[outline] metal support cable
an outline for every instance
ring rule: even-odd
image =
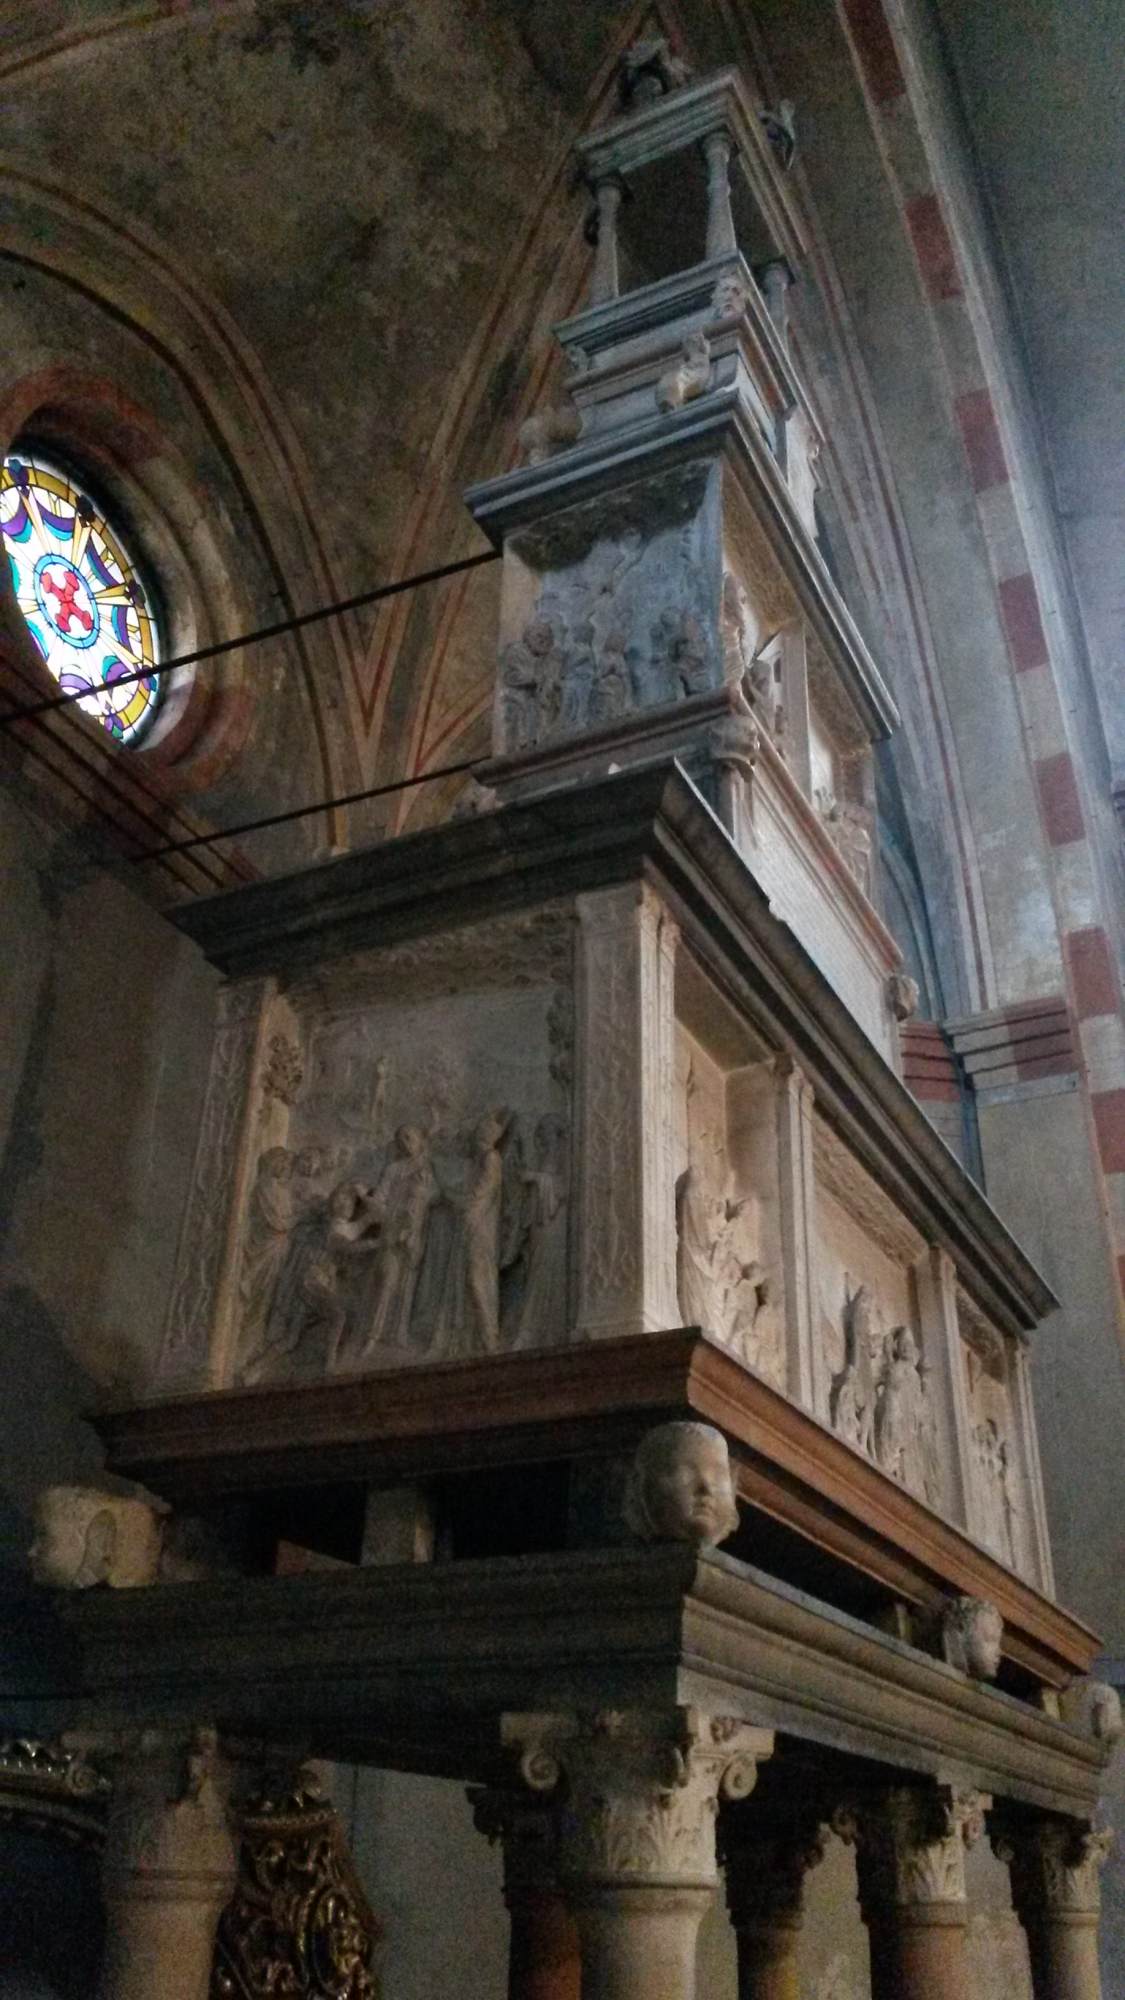
[[[321,800],[309,805],[290,809],[231,827],[223,828],[139,853],[131,858],[134,864],[155,861],[213,844],[218,841],[265,829],[338,808],[387,796],[444,777],[469,771],[482,761],[478,756],[411,777],[368,788],[346,795]]]
[[[355,595],[339,601],[172,658],[156,666],[122,675],[113,684],[114,688],[154,679],[192,664],[196,664],[278,637],[414,589],[497,561],[500,551],[492,549]],[[90,689],[80,689],[5,710],[0,716],[1,727],[37,718],[90,698]]]

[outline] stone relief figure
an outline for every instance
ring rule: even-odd
[[[634,704],[632,671],[628,657],[626,635],[620,628],[614,628],[606,637],[592,686],[590,705],[590,723],[595,726],[617,720],[630,711]]]
[[[846,1359],[844,1367],[833,1384],[830,1404],[833,1426],[844,1440],[869,1456],[874,1456],[875,1414],[883,1344],[883,1339],[870,1289],[862,1283],[851,1293],[849,1279],[845,1276],[845,1302],[843,1320]]]
[[[640,1540],[684,1542],[700,1547],[712,1547],[728,1538],[738,1528],[739,1520],[727,1445],[721,1431],[698,1422],[671,1422],[651,1429],[640,1441],[629,1475],[623,1505],[625,1524]]]
[[[558,732],[564,735],[575,733],[588,726],[596,668],[594,645],[594,628],[591,620],[584,619],[574,625],[562,656],[561,677],[561,701],[557,718]],[[548,719],[546,733],[550,733],[555,725]]]
[[[871,894],[871,866],[872,842],[866,814],[862,807],[846,801],[840,802],[831,790],[821,788],[816,792],[814,802],[824,825],[849,873],[866,896]]]
[[[874,1436],[876,1458],[882,1469],[905,1484],[913,1484],[912,1473],[917,1477],[921,1470],[920,1455],[928,1418],[923,1380],[914,1336],[908,1325],[893,1328],[887,1339],[886,1355],[878,1388]]]
[[[350,1301],[351,1259],[371,1255],[377,1247],[380,1224],[373,1210],[374,1191],[368,1184],[350,1179],[339,1184],[326,1201],[320,1201],[297,1221],[290,1233],[287,1251],[276,1285],[264,1336],[242,1367],[242,1379],[249,1383],[275,1373],[312,1373],[335,1362],[347,1327]]]
[[[998,1608],[988,1601],[961,1595],[946,1606],[942,1622],[942,1648],[944,1657],[949,1664],[976,1679],[994,1680],[999,1670],[1002,1654],[1003,1620]]]
[[[744,1205],[710,1193],[698,1164],[690,1162],[676,1182],[677,1254],[677,1291],[679,1308],[684,1325],[697,1325],[716,1334],[723,1328],[727,1253],[729,1246],[729,1226]]]
[[[830,1411],[833,1426],[841,1437],[871,1458],[890,1476],[935,1506],[941,1503],[942,1484],[932,1413],[926,1392],[925,1371],[912,1329],[901,1324],[886,1332],[868,1286],[860,1284],[853,1293],[845,1276],[844,1337],[846,1362],[832,1384]]]
[[[712,682],[702,630],[697,618],[691,613],[668,607],[661,613],[652,629],[650,674],[647,679],[649,701],[668,702],[710,690]]]
[[[744,1262],[733,1250],[729,1256],[725,1308],[727,1339],[734,1352],[751,1368],[778,1387],[783,1386],[785,1369],[782,1325],[775,1300],[773,1279],[756,1257]]]
[[[567,1197],[566,1166],[567,1127],[563,1119],[549,1114],[539,1120],[535,1134],[533,1166],[523,1169],[523,1220],[525,1269],[512,1343],[516,1347],[534,1346],[544,1323],[557,1322],[560,1299],[565,1305],[566,1283],[566,1249],[565,1212]]]
[[[500,1236],[503,1177],[502,1144],[512,1122],[509,1111],[497,1108],[478,1121],[471,1134],[469,1167],[463,1187],[447,1197],[454,1211],[454,1227],[444,1297],[439,1308],[436,1336],[444,1355],[451,1357],[497,1351],[500,1343],[499,1308]]]
[[[319,1207],[324,1193],[318,1183],[330,1161],[321,1149],[307,1148],[299,1152],[280,1146],[267,1149],[260,1157],[250,1203],[239,1278],[239,1295],[243,1344],[252,1348],[263,1340],[295,1225]]]
[[[380,1347],[404,1344],[426,1249],[426,1236],[431,1210],[441,1196],[426,1134],[416,1125],[401,1125],[395,1133],[394,1151],[365,1207],[370,1227],[379,1230],[371,1258],[355,1289],[357,1293],[347,1351],[360,1364]]]
[[[1010,1448],[995,1419],[990,1416],[973,1429],[974,1452],[978,1476],[978,1484],[983,1510],[983,1538],[989,1548],[1011,1567],[1016,1565],[1018,1540],[1017,1511],[1014,1498]]]

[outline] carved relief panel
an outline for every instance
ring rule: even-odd
[[[494,740],[498,753],[509,757],[621,722],[634,713],[713,691],[724,679],[717,623],[721,583],[717,550],[717,471],[704,464],[681,467],[548,517],[540,526],[513,536],[507,546]]]
[[[236,1220],[230,1378],[242,1382],[301,1379],[539,1345],[565,1339],[570,1322],[567,1273],[570,1196],[573,958],[569,912],[556,908],[526,919],[467,929],[339,964],[275,997],[268,1008],[244,1203]]]
[[[963,1292],[959,1292],[960,1350],[966,1388],[971,1530],[990,1552],[1019,1573],[1042,1578],[1046,1540],[1031,1420],[1021,1392],[1022,1357],[1016,1345],[993,1329]]]
[[[916,1272],[927,1246],[824,1125],[819,1126],[816,1145],[818,1321],[821,1395],[827,1402],[826,1416],[838,1435],[934,1509],[948,1509],[949,1487],[944,1459],[945,1411],[939,1404],[940,1356],[929,1351],[942,1340],[941,1329],[925,1322],[920,1308]]]
[[[683,1324],[699,1325],[778,1389],[787,1387],[788,1367],[774,1069],[768,1060],[747,1060],[756,1053],[748,1036],[740,1039],[697,973],[681,980],[676,1040],[674,1165],[677,1239],[676,1276],[679,1313]]]

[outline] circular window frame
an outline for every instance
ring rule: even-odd
[[[124,396],[113,384],[63,368],[17,384],[0,403],[0,435],[5,453],[38,450],[44,460],[89,486],[136,557],[158,621],[162,667],[246,627],[249,618],[234,581],[235,565],[225,557],[200,490],[150,414]],[[78,712],[75,725],[92,731],[108,758],[125,757],[130,769],[158,774],[162,788],[178,796],[211,789],[237,759],[249,731],[252,707],[240,654],[232,653],[201,672],[193,661],[161,674],[161,697],[151,723],[136,743],[116,743],[97,718]],[[4,574],[0,588],[8,592],[24,665],[49,693],[59,688],[33,641]]]
[[[148,550],[132,518],[83,460],[26,430],[6,448],[4,459],[24,460],[71,488],[82,499],[87,497],[103,518],[109,540],[117,545],[127,566],[142,588],[144,606],[154,632],[153,667],[159,671],[170,652],[166,643],[167,619],[160,580],[148,557]],[[150,710],[140,718],[133,735],[119,740],[106,726],[104,717],[78,701],[73,705],[103,730],[110,744],[134,755],[157,738],[169,690],[168,682],[174,678],[158,671]],[[60,688],[62,677],[45,661],[46,671],[57,692]],[[95,629],[83,643],[91,646],[98,635]]]

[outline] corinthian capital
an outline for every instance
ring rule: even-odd
[[[984,1815],[992,1800],[987,1794],[944,1787],[901,1786],[838,1811],[833,1818],[833,1829],[856,1846],[861,1902],[865,1914],[888,1905],[903,1909],[937,1904],[965,1902],[964,1853],[984,1832]]]
[[[1113,1831],[1063,1819],[1046,1818],[1002,1824],[993,1839],[998,1857],[1010,1866],[1013,1904],[1024,1923],[1061,1915],[1096,1917],[1100,1907],[1100,1871],[1114,1843]]]
[[[719,1801],[748,1797],[756,1781],[758,1760],[772,1754],[773,1734],[730,1718],[710,1716],[690,1707],[663,1713],[603,1711],[589,1718],[572,1715],[523,1715],[504,1718],[503,1739],[521,1752],[520,1773],[532,1789],[547,1793],[559,1788],[560,1874],[574,1884],[663,1883],[710,1887],[716,1879],[715,1825]]]

